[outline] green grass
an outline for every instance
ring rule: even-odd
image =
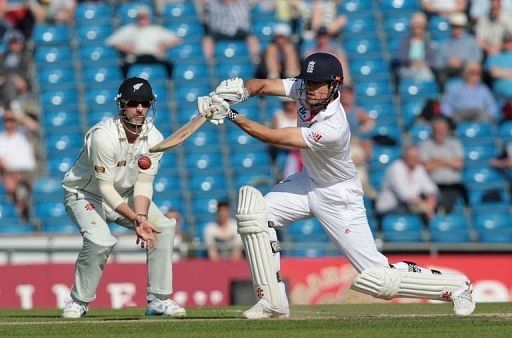
[[[293,306],[290,319],[255,321],[239,319],[244,307],[210,308],[189,308],[187,319],[145,318],[143,309],[131,309],[115,310],[91,309],[87,317],[77,320],[64,320],[60,318],[60,311],[55,309],[39,310],[0,310],[0,337],[26,336],[39,337],[97,337],[101,336],[144,337],[164,336],[171,337],[283,337],[363,337],[367,338],[380,337],[392,338],[397,337],[512,337],[512,303],[478,304],[474,315],[467,317],[455,317],[449,304],[376,304],[346,305]]]

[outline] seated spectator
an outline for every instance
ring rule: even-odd
[[[321,27],[325,27],[328,34],[334,37],[340,34],[347,22],[347,16],[339,14],[339,8],[340,0],[313,0],[311,7],[311,15],[309,23],[305,25],[314,32],[318,31]]]
[[[450,135],[450,131],[448,123],[445,119],[437,118],[432,121],[432,139],[424,141],[420,144],[420,156],[426,169],[429,173],[431,178],[437,185],[440,191],[440,198],[439,207],[446,213],[451,213],[456,202],[460,197],[465,199],[465,188],[462,182],[462,171],[464,164],[464,152],[462,144],[459,140]]]
[[[71,23],[74,17],[74,13],[76,8],[76,0],[28,0],[28,5],[36,20],[39,23],[47,22],[48,23],[67,24]]]
[[[450,16],[451,14],[461,12],[465,12],[467,5],[467,0],[421,0],[421,6],[423,10],[430,16],[435,15],[440,15],[446,17]]]
[[[11,110],[7,109],[4,112],[3,119],[5,131],[0,132],[0,175],[6,191],[15,204],[19,213],[24,219],[28,219],[29,215],[30,201],[33,179],[33,174],[36,169],[36,162],[33,148],[28,138],[19,128],[19,122],[14,114]]]
[[[18,100],[23,96],[28,93],[30,89],[29,74],[29,67],[31,60],[25,49],[25,40],[22,34],[17,31],[10,31],[6,34],[7,46],[7,50],[0,54],[0,103],[4,105],[8,104],[14,100]]]
[[[511,32],[504,35],[503,40],[503,50],[499,53],[488,58],[486,64],[486,69],[488,70],[492,80],[493,93],[497,96],[496,97],[503,101],[512,100],[512,32]]]
[[[381,190],[378,195],[376,205],[377,213],[381,216],[394,213],[415,213],[421,215],[426,222],[431,219],[435,214],[438,190],[436,185],[429,176],[424,166],[421,164],[418,147],[415,145],[410,145],[404,149],[403,158],[397,160],[390,164],[386,171]]]
[[[207,224],[204,230],[204,239],[209,259],[214,261],[224,259],[229,259],[236,260],[242,258],[242,241],[240,236],[237,232],[237,227],[236,220],[231,217],[229,203],[222,201],[217,204],[217,217],[216,222],[212,222]]]
[[[260,5],[259,6],[267,11],[273,11],[276,22],[281,22],[288,23],[291,29],[293,37],[292,41],[298,41],[298,36],[295,40],[297,34],[299,34],[301,29],[300,25],[301,15],[302,10],[304,6],[303,5],[302,0],[262,0],[257,2],[256,6]]]
[[[501,0],[492,0],[490,10],[488,14],[478,18],[476,25],[476,36],[480,46],[488,56],[496,54],[500,52],[502,48],[502,40],[506,32],[512,32],[512,14],[502,10]]]
[[[464,13],[454,13],[449,18],[451,29],[451,35],[450,39],[440,45],[437,54],[434,66],[437,74],[438,80],[442,87],[447,79],[461,74],[463,69],[464,63],[471,61],[481,61],[483,57],[483,53],[474,36],[466,32],[467,18]]]
[[[257,74],[257,78],[285,78],[297,76],[300,72],[300,60],[297,48],[290,38],[291,31],[289,25],[282,23],[280,23],[275,25],[273,30],[274,36],[271,43],[266,48],[263,55],[263,61],[260,65]]]
[[[289,176],[294,173],[301,171],[303,167],[303,163],[300,150],[291,148],[285,148],[274,146],[269,146],[269,153],[277,172],[276,175],[277,180],[279,181]],[[276,112],[272,119],[272,128],[279,129],[290,127],[297,127],[297,105],[295,100],[286,97],[282,97],[282,108]]]
[[[307,57],[312,54],[317,53],[327,53],[335,55],[339,60],[342,66],[343,72],[344,77],[343,82],[344,85],[348,85],[352,84],[351,79],[350,71],[348,63],[348,59],[345,52],[339,47],[331,42],[331,36],[326,27],[321,26],[316,33],[316,45],[305,53],[304,57]]]
[[[170,219],[175,219],[176,221],[172,259],[175,261],[189,257],[189,247],[191,240],[190,235],[185,232],[184,229],[183,218],[179,211],[175,209],[171,209],[164,215]]]
[[[404,79],[411,79],[419,81],[431,81],[434,77],[431,68],[434,61],[434,48],[427,34],[427,17],[421,12],[416,12],[411,17],[410,26],[411,24],[411,34],[402,38],[399,45],[398,54],[398,60],[399,78]]]
[[[222,40],[246,40],[251,59],[254,65],[260,64],[260,50],[258,38],[251,34],[251,8],[248,0],[205,0],[203,17],[205,30],[205,35],[203,38],[203,50],[206,58],[209,63],[214,63],[215,42]]]
[[[470,6],[469,13],[471,18],[475,21],[477,21],[479,17],[486,15],[489,13],[491,6],[491,0],[470,0]],[[504,11],[510,13],[512,12],[512,0],[501,0],[501,4]]]
[[[149,64],[156,63],[164,65],[166,69],[168,77],[172,78],[173,63],[165,57],[166,49],[181,43],[181,39],[176,36],[173,32],[161,26],[157,25],[151,23],[151,12],[149,8],[145,6],[141,6],[137,9],[136,20],[136,24],[129,24],[120,28],[106,39],[106,44],[115,47],[124,57],[124,61],[121,67],[124,77],[127,77],[130,67],[135,64]]]
[[[491,121],[498,116],[497,105],[495,99],[487,85],[482,82],[482,71],[480,62],[472,61],[465,64],[463,75],[463,81],[457,82],[448,86],[442,97],[441,106],[442,114],[456,123],[460,121],[468,120]]]

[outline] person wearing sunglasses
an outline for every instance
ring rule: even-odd
[[[88,312],[88,304],[94,300],[104,265],[117,241],[110,231],[108,222],[115,222],[125,227],[135,230],[138,244],[147,251],[148,270],[147,305],[146,316],[184,317],[187,311],[169,299],[172,289],[172,265],[171,261],[176,223],[175,219],[168,219],[152,201],[153,181],[158,169],[162,153],[149,153],[149,148],[163,140],[163,136],[153,124],[155,96],[148,80],[135,77],[125,80],[120,86],[116,100],[119,112],[118,116],[104,119],[95,125],[86,133],[84,146],[74,165],[66,174],[62,183],[65,193],[65,204],[67,213],[78,227],[83,237],[83,246],[77,258],[74,283],[69,300],[62,313],[63,318],[81,318]]]

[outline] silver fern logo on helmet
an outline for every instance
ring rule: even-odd
[[[133,85],[134,92],[138,90],[142,87],[143,83],[138,83]]]

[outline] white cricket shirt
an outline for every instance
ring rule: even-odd
[[[350,146],[350,131],[346,114],[340,102],[340,95],[328,105],[327,108],[312,117],[310,110],[302,105],[299,99],[301,96],[305,100],[306,94],[304,90],[301,94],[299,90],[302,86],[304,80],[292,78],[282,79],[286,95],[296,100],[298,105],[297,120],[297,126],[301,127],[302,135],[308,147],[300,150],[302,155],[306,172],[317,184],[332,184],[347,180],[356,177],[357,171],[355,166],[351,159]]]
[[[67,172],[62,182],[63,187],[66,191],[77,193],[82,197],[84,191],[101,197],[98,185],[98,180],[104,180],[114,182],[115,190],[124,198],[133,193],[133,188],[139,172],[151,175],[156,175],[162,153],[149,153],[149,148],[163,140],[162,134],[150,123],[146,124],[145,129],[133,144],[129,144],[123,127],[118,117],[113,118],[106,118],[89,129],[85,136],[84,146],[78,158],[71,169]],[[152,163],[150,168],[143,170],[138,167],[137,160],[142,154],[149,157]]]

